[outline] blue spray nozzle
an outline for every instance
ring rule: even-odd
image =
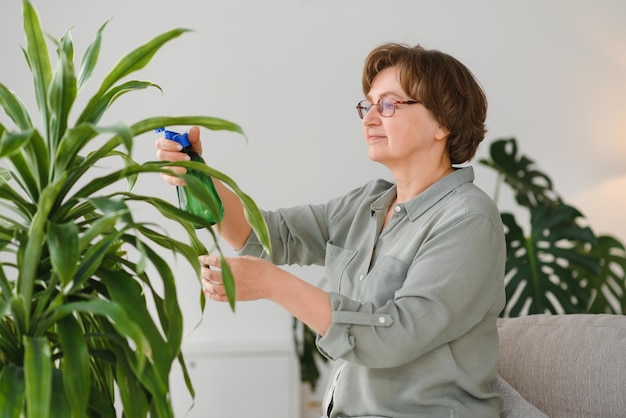
[[[180,133],[172,131],[167,130],[164,128],[159,128],[154,131],[157,132],[163,132],[166,139],[175,141],[184,147],[190,146],[191,145],[188,139],[188,133]]]

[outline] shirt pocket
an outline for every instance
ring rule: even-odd
[[[393,300],[395,296],[395,292],[401,288],[405,282],[410,265],[404,262],[390,256],[384,256],[376,264],[361,283],[362,288],[361,293],[363,302],[370,302],[377,306],[383,306],[388,300]]]
[[[346,294],[348,294],[352,291],[350,282],[346,277],[346,272],[350,263],[355,257],[358,251],[343,248],[336,245],[329,241],[326,245],[325,266],[327,276],[329,291]]]

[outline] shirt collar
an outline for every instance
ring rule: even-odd
[[[473,182],[474,178],[474,171],[472,166],[466,166],[468,167],[456,168],[455,171],[447,175],[429,187],[417,196],[410,200],[399,205],[403,205],[411,222],[415,220],[445,196],[461,185],[468,182]],[[387,210],[396,197],[397,193],[395,184],[394,184],[371,204],[372,216],[376,211]]]

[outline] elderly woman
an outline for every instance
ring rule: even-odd
[[[370,159],[387,167],[395,181],[374,180],[324,204],[310,204],[263,213],[271,234],[272,256],[269,260],[243,215],[241,203],[231,191],[218,182],[217,186],[224,203],[225,215],[217,230],[242,256],[227,259],[235,277],[237,300],[269,299],[317,331],[319,351],[335,362],[324,400],[323,417],[391,417],[395,418],[436,417],[498,417],[503,399],[489,388],[496,375],[498,343],[496,318],[504,306],[504,277],[505,251],[504,234],[498,210],[491,199],[473,184],[474,175],[471,166],[458,167],[472,158],[485,135],[486,97],[470,71],[461,62],[440,51],[387,43],[374,49],[366,59],[363,75],[364,98],[357,106]],[[211,300],[226,301],[217,256],[201,256],[204,294]],[[276,266],[293,264],[325,266],[329,287],[324,291]],[[161,160],[175,161],[187,158],[175,142],[159,138],[157,155]],[[195,149],[201,153],[199,130],[193,127],[188,134]],[[182,185],[180,178],[164,176],[170,184]]]

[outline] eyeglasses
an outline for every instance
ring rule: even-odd
[[[382,97],[376,104],[378,110],[382,117],[390,117],[394,115],[396,109],[396,105],[401,104],[419,104],[424,102],[414,100],[402,101],[397,101],[389,97]],[[369,112],[373,105],[372,103],[367,100],[362,100],[357,104],[356,108],[358,112],[359,117],[363,119],[365,115]]]

